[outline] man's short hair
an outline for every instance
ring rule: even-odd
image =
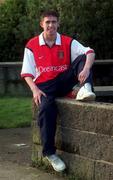
[[[42,12],[41,17],[42,20],[44,17],[52,16],[57,18],[57,20],[59,20],[59,16],[58,12],[53,10],[48,10],[50,11],[46,11]]]

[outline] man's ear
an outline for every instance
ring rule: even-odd
[[[43,29],[43,23],[44,22],[40,21],[40,25]]]

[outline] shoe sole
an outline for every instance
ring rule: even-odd
[[[75,100],[80,101],[95,101],[96,96],[95,95],[91,95],[86,97],[82,99],[79,99],[79,98]]]
[[[63,172],[66,168],[67,167],[63,168],[65,169],[59,170],[56,169],[52,166],[55,171],[61,173],[59,172]]]

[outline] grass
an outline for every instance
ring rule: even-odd
[[[1,98],[0,96],[0,128],[11,128],[26,127],[31,125],[32,115],[31,106],[32,102],[31,104],[31,98],[29,97],[3,97]]]

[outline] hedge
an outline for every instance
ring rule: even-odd
[[[43,10],[52,9],[58,10],[60,15],[60,25],[59,32],[70,36],[77,39],[83,44],[91,47],[95,49],[97,59],[113,59],[113,52],[112,48],[113,40],[113,5],[112,0],[71,0],[40,0],[5,0],[5,2],[0,5],[0,35],[1,33],[0,40],[0,61],[22,61],[24,47],[29,38],[41,32],[40,25],[39,27],[40,14]]]

